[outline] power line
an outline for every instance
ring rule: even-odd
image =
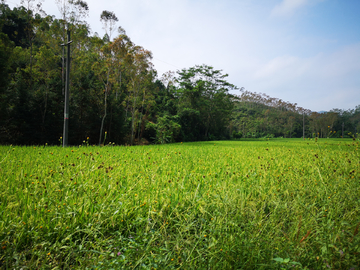
[[[161,60],[157,58],[153,57],[153,59],[157,60],[164,63],[168,65],[170,65],[179,69],[180,69],[180,68],[174,65]]]
[[[16,6],[17,5],[21,5],[19,3],[15,3],[11,1],[5,1],[5,5],[6,3],[10,3]]]

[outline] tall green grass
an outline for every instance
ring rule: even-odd
[[[228,141],[128,147],[119,146],[39,147],[0,146],[0,268],[9,269],[234,269],[347,269],[360,266],[360,238],[358,233],[360,224],[360,170],[359,141],[329,139],[317,140],[282,140],[261,141]]]

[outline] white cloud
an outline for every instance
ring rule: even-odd
[[[272,78],[275,76],[277,76],[285,73],[289,73],[289,70],[292,69],[291,74],[287,74],[292,76],[293,78],[294,74],[293,71],[294,73],[293,67],[299,67],[299,59],[297,57],[285,55],[286,56],[280,56],[275,58],[264,64],[256,71],[254,75],[254,79],[259,79]],[[289,78],[289,75],[285,77]]]
[[[297,10],[308,4],[308,0],[282,0],[282,2],[274,7],[272,11],[271,10],[271,15],[276,17],[279,16],[281,17],[286,16],[291,16]]]
[[[269,94],[269,95],[293,102],[297,102],[301,106],[313,110],[329,110],[333,108],[341,107],[346,109],[353,108],[360,103],[360,76],[355,75],[360,73],[360,42],[349,46],[345,46],[332,53],[318,53],[310,57],[300,57],[288,55],[278,56],[268,61],[258,63],[257,67],[248,72],[248,78],[244,86],[250,90]]]

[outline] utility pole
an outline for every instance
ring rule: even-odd
[[[67,42],[66,44],[62,44],[62,46],[67,46],[67,52],[66,71],[66,76],[65,95],[64,114],[64,118],[63,137],[63,147],[69,146],[68,145],[68,132],[69,112],[69,89],[70,83],[69,79],[70,75],[70,45],[73,41],[70,41],[70,31],[71,30],[67,29]]]

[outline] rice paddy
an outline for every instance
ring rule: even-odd
[[[251,141],[222,141],[127,147],[110,145],[103,147],[85,145],[65,148],[53,146],[0,146],[0,268],[9,269],[279,269],[358,269],[360,265],[360,161],[359,140],[339,139],[302,140],[298,139],[274,139]]]

